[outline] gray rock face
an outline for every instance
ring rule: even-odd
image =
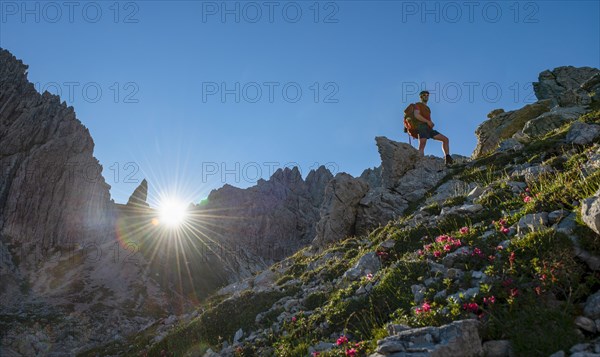
[[[391,189],[398,185],[399,180],[403,175],[414,167],[414,165],[418,158],[418,151],[408,144],[395,142],[390,140],[385,137],[375,137],[382,162],[382,185],[386,188]]]
[[[512,151],[514,152],[522,150],[524,146],[523,144],[513,137],[511,137],[501,142],[497,150],[499,152],[508,152]]]
[[[60,103],[59,97],[46,93],[39,95],[26,77],[27,67],[5,50],[0,49],[0,168],[0,233],[6,241],[44,249],[64,247],[91,235],[98,227],[107,227],[106,219],[110,206],[109,186],[101,175],[102,168],[93,155],[94,144],[88,130],[76,118],[73,108]]]
[[[566,108],[556,107],[549,112],[543,114],[527,122],[522,130],[524,134],[530,137],[536,137],[541,136],[561,126],[566,123],[576,120],[581,115],[585,113],[585,109],[581,107],[570,107]]]
[[[359,234],[365,234],[374,227],[387,224],[387,222],[398,218],[408,206],[408,202],[398,194],[382,187],[379,187],[369,191],[360,201],[357,213],[356,226],[356,232]]]
[[[309,173],[305,182],[297,168],[278,169],[268,181],[259,180],[257,185],[246,189],[242,189],[227,185],[211,192],[205,204],[198,205],[195,214],[202,218],[200,223],[210,228],[219,244],[232,247],[244,247],[244,251],[250,256],[255,256],[254,263],[248,264],[238,258],[230,263],[230,282],[251,276],[254,272],[264,269],[268,263],[282,259],[310,243],[316,234],[316,225],[320,218],[319,210],[325,196],[325,187],[334,176],[323,166]],[[246,265],[245,269],[240,265]]]
[[[145,272],[146,262],[134,243],[123,248],[114,233],[115,208],[110,199],[109,188],[101,174],[102,168],[93,155],[94,144],[88,131],[75,116],[74,109],[47,92],[39,95],[26,77],[27,66],[6,51],[0,48],[0,175],[0,277],[0,315],[8,317],[0,341],[0,356],[12,351],[22,355],[72,355],[82,348],[118,339],[137,330],[152,321],[148,312],[159,313],[166,311],[167,300],[162,290]],[[23,324],[18,316],[26,316],[26,320],[34,321],[51,315],[55,322],[49,324]],[[28,288],[15,290],[17,284]],[[50,325],[53,337],[47,335]]]
[[[461,320],[439,327],[426,327],[402,331],[397,334],[378,341],[377,353],[370,356],[437,356],[473,357],[482,355],[483,351],[481,341],[478,332],[478,322],[474,320]]]
[[[140,184],[134,191],[127,202],[127,206],[134,207],[149,207],[149,204],[147,202],[148,183],[145,178]]]
[[[544,71],[539,74],[538,81],[533,83],[533,86],[536,97],[540,100],[547,99],[551,99],[557,105],[558,101],[562,94],[568,91],[579,89],[583,83],[584,83],[592,77],[600,72],[598,69],[589,67],[582,67],[578,68],[571,66],[556,67],[553,71],[548,70]]]
[[[581,212],[584,223],[598,234],[600,234],[600,190],[595,195],[582,201]]]
[[[566,141],[573,144],[580,145],[586,145],[591,143],[599,137],[600,137],[600,126],[593,124],[588,124],[581,122],[575,122],[571,127],[568,132],[566,136]]]
[[[483,348],[484,356],[489,357],[513,357],[514,355],[510,341],[506,340],[495,340],[491,341],[487,341],[483,344]]]
[[[406,173],[395,187],[393,191],[401,194],[403,198],[410,202],[415,201],[423,197],[425,193],[434,187],[447,173],[439,167],[444,165],[442,160],[435,158],[425,157],[417,161],[414,168]]]
[[[439,186],[434,195],[427,199],[425,203],[430,203],[435,202],[442,203],[446,200],[453,197],[462,196],[467,196],[471,190],[475,188],[475,183],[468,183],[458,180],[453,179]]]
[[[528,105],[518,110],[501,113],[496,115],[490,119],[483,122],[476,130],[476,135],[478,139],[477,147],[473,153],[473,158],[477,158],[482,156],[495,150],[499,143],[504,140],[509,138],[522,129],[529,120],[533,119],[550,110],[553,102],[549,99],[540,101]]]
[[[341,240],[351,235],[355,234],[355,226],[358,207],[360,201],[368,191],[368,186],[363,180],[354,178],[346,173],[338,173],[329,183],[325,190],[325,196],[320,215],[320,219],[317,225],[317,235],[313,241],[313,245],[319,247],[323,247],[329,243]]]
[[[538,101],[515,111],[505,112],[496,110],[488,115],[488,119],[477,128],[478,145],[472,155],[475,159],[495,150],[499,143],[511,137],[524,144],[533,137],[542,135],[558,127],[566,122],[576,119],[592,102],[599,101],[600,95],[595,91],[600,90],[600,70],[588,67],[577,68],[570,66],[557,68],[552,71],[545,71],[539,74],[539,82],[533,84]],[[518,144],[512,140],[502,145],[500,151],[506,151],[518,148]]]
[[[382,187],[383,183],[382,182],[382,166],[380,166],[373,168],[371,170],[371,168],[364,170],[360,177],[362,179],[366,181],[371,189]]]
[[[594,294],[588,297],[584,308],[584,315],[589,318],[592,319],[600,319],[600,291],[599,291]]]
[[[540,212],[542,213],[528,214],[522,217],[517,224],[517,229],[519,232],[526,233],[532,231],[538,231],[544,229],[548,224],[548,213],[544,212]]]
[[[380,268],[381,264],[375,252],[370,252],[361,257],[354,267],[351,268],[344,273],[343,277],[351,280],[355,280],[360,277],[370,273],[373,274],[377,272]]]

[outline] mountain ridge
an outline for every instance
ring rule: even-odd
[[[598,234],[598,161],[600,70],[565,67],[541,73],[535,91],[541,95],[534,111],[527,107],[509,112],[494,110],[478,130],[478,146],[471,159],[455,156],[457,165],[447,170],[440,158],[420,157],[414,147],[382,137],[375,138],[382,164],[355,177],[318,167],[303,180],[297,168],[277,170],[270,178],[244,190],[226,185],[211,192],[207,201],[190,207],[191,225],[203,233],[187,232],[178,237],[181,249],[168,244],[174,234],[151,223],[158,213],[146,204],[149,182],[143,181],[125,206],[112,203],[88,131],[76,118],[72,107],[67,108],[56,96],[31,92],[33,86],[26,80],[26,67],[6,50],[0,51],[0,160],[5,168],[0,186],[0,277],[0,296],[11,301],[0,310],[2,329],[0,352],[10,355],[53,354],[126,355],[175,353],[212,356],[217,348],[220,355],[306,355],[315,351],[324,355],[357,354],[386,355],[403,347],[421,333],[440,336],[456,330],[477,354],[482,350],[480,332],[487,343],[497,341],[494,320],[478,333],[471,322],[441,325],[483,310],[484,299],[498,298],[498,307],[520,301],[498,286],[483,261],[472,262],[483,250],[505,265],[495,267],[518,281],[511,288],[526,292],[532,282],[512,271],[515,259],[484,244],[488,239],[507,251],[531,254],[522,241],[555,239],[561,244],[536,247],[543,252],[559,252],[570,259],[545,262],[570,265],[577,280],[600,268],[595,230]],[[70,170],[68,158],[73,157],[99,172],[94,181],[75,174],[76,185],[66,185]],[[576,325],[594,336],[595,311],[577,315]],[[44,204],[55,218],[34,223],[29,208]],[[28,90],[38,112],[18,100],[14,85]],[[423,348],[433,354],[448,350],[448,339],[441,338]],[[551,175],[581,190],[576,192],[565,183],[562,194],[544,175]],[[473,305],[457,312],[449,296]],[[25,178],[28,172],[41,173],[32,188]],[[551,286],[538,285],[545,295],[558,294]],[[593,292],[578,292],[574,299],[581,303]],[[462,236],[461,247],[440,245],[439,238],[454,244]],[[46,156],[34,150],[36,145],[52,148]],[[61,166],[49,165],[55,156],[64,158]],[[353,348],[342,339],[362,339]],[[514,335],[508,346],[523,348]],[[186,263],[187,274],[179,272],[180,261]],[[43,248],[43,255],[29,250],[30,246]],[[49,173],[57,173],[59,181],[51,182]],[[522,270],[545,267],[523,264]],[[568,341],[578,341],[577,335],[568,334]],[[23,153],[41,155],[34,161]],[[74,231],[64,235],[62,229],[70,226]],[[428,330],[414,331],[417,326],[430,326]],[[122,252],[118,261],[109,252]],[[471,258],[460,257],[457,252],[467,252]],[[585,289],[598,288],[591,281]],[[458,268],[459,262],[474,269]],[[577,213],[586,224],[577,223]]]

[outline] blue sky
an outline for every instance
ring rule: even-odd
[[[225,183],[246,188],[281,167],[298,165],[303,176],[319,165],[327,165],[334,173],[342,171],[358,176],[364,169],[381,164],[374,139],[378,135],[407,143],[407,137],[402,130],[402,111],[406,105],[419,99],[416,93],[424,87],[431,91],[430,105],[435,128],[450,138],[452,153],[470,156],[476,145],[475,130],[493,108],[516,109],[535,100],[531,85],[541,71],[565,65],[600,67],[600,6],[598,1],[320,1],[258,1],[254,2],[218,1],[114,1],[78,2],[0,1],[0,45],[29,65],[29,78],[39,89],[62,95],[62,99],[75,108],[78,118],[89,128],[95,142],[95,156],[100,160],[114,200],[124,203],[142,178],[149,179],[153,206],[161,195],[179,195],[183,200],[197,202]],[[440,142],[429,142],[425,154],[442,156]]]

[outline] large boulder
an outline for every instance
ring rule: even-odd
[[[397,219],[404,211],[408,206],[408,202],[402,196],[395,192],[382,187],[378,187],[373,190],[369,190],[365,196],[360,200],[357,213],[356,226],[356,234],[365,234],[377,226],[386,224],[390,221]]]
[[[576,106],[567,108],[559,107],[555,107],[549,112],[543,114],[527,122],[521,131],[529,137],[532,138],[541,136],[561,126],[566,123],[571,122],[577,119],[586,112],[585,108]]]
[[[598,234],[600,234],[600,189],[594,196],[587,198],[582,202],[581,211],[582,219],[586,225]]]
[[[598,68],[582,67],[564,66],[556,68],[552,71],[548,70],[544,71],[539,74],[538,81],[533,83],[534,93],[539,100],[550,99],[554,105],[559,104],[563,106],[567,106],[571,104],[577,104],[577,100],[570,99],[571,95],[576,95],[581,86],[591,78],[600,73]],[[586,87],[594,87],[594,83],[588,83]],[[587,92],[579,95],[586,95]],[[566,93],[571,91],[571,93]]]
[[[593,124],[589,124],[582,122],[578,121],[573,123],[566,136],[565,142],[578,145],[586,145],[591,143],[599,137],[600,137],[600,125]]]
[[[476,148],[473,154],[473,158],[478,158],[495,150],[501,141],[509,138],[522,129],[528,121],[538,117],[544,113],[549,112],[552,106],[552,101],[548,99],[536,102],[514,111],[504,112],[494,115],[489,119],[485,121],[477,128],[475,133],[478,140]]]
[[[410,202],[414,202],[420,199],[430,190],[437,185],[442,178],[446,176],[447,172],[444,168],[443,160],[432,157],[423,157],[415,164],[415,168],[407,172],[393,189],[393,191],[401,195],[402,198]]]
[[[377,347],[376,352],[369,357],[398,356],[415,357],[420,356],[443,357],[447,356],[462,357],[477,357],[483,355],[482,343],[478,331],[478,321],[474,320],[461,320],[439,327],[426,327],[406,330],[377,342]]]
[[[355,226],[359,203],[368,191],[368,184],[361,180],[353,177],[345,173],[338,173],[328,184],[325,190],[325,197],[320,212],[320,219],[316,227],[317,234],[312,243],[315,246],[320,248],[330,243],[341,240],[356,233]]]
[[[405,173],[414,168],[415,163],[419,157],[418,151],[408,144],[392,141],[385,137],[375,137],[382,162],[382,169],[381,174],[383,187],[390,189],[394,188]]]

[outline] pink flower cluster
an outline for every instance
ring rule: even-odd
[[[348,356],[355,356],[359,353],[358,352],[355,348],[351,348],[347,350],[346,349],[345,355]]]
[[[507,222],[505,219],[500,219],[498,222],[494,221],[491,223],[497,226],[499,231],[505,234],[508,234],[510,231],[510,229],[504,226],[508,223]]]
[[[528,188],[526,188],[525,191],[527,193],[523,193],[522,192],[521,197],[523,197],[523,201],[526,203],[531,202],[533,199],[534,198],[530,196],[530,189]],[[538,194],[535,196],[539,196],[539,192]]]
[[[343,335],[338,338],[336,343],[338,346],[342,345],[346,343],[348,343],[348,338],[344,335]]]
[[[481,250],[482,249],[480,249],[476,247],[475,247],[472,253],[470,254],[473,256],[477,256],[481,258],[485,257],[485,256]]]
[[[389,253],[384,251],[377,251],[376,254],[380,259],[385,260],[389,257]]]
[[[462,244],[461,240],[452,237],[447,235],[441,235],[435,238],[435,243],[432,243],[424,245],[424,250],[418,250],[418,255],[424,255],[424,251],[433,253],[434,257],[438,258],[442,256],[442,252],[450,252],[453,248],[461,246]]]
[[[431,311],[431,306],[426,302],[424,302],[421,307],[417,307],[415,310],[416,315],[417,314],[426,313],[430,311]]]
[[[479,306],[477,303],[473,302],[469,303],[467,303],[463,304],[463,309],[473,313],[477,314],[478,310],[479,310]]]
[[[489,297],[484,297],[483,299],[483,303],[486,305],[491,305],[495,303],[496,301],[495,295],[494,297],[493,295]]]
[[[464,235],[469,233],[469,228],[465,226],[466,227],[462,227],[459,231],[461,235],[462,234]]]

